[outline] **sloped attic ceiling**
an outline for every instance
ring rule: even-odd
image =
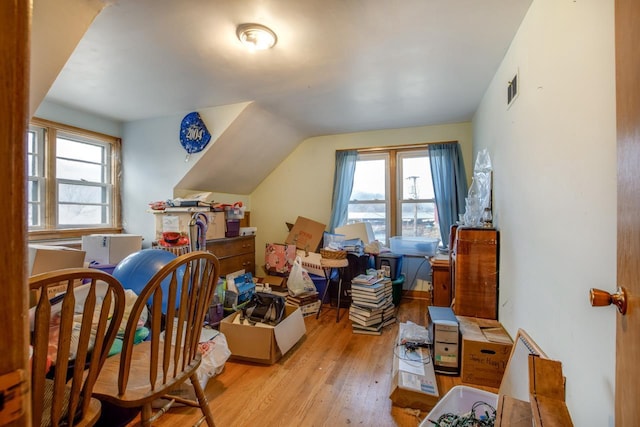
[[[48,91],[46,101],[124,123],[255,101],[194,165],[174,188],[247,194],[304,139],[315,136],[470,121],[532,0],[405,0],[396,3],[383,0],[352,1],[336,0],[182,0],[104,0],[106,6],[91,24]],[[277,46],[267,51],[248,53],[236,36],[237,25],[254,21],[268,26],[278,34]],[[36,8],[55,0],[34,0]],[[59,13],[74,13],[73,8],[59,8]],[[238,168],[245,169],[240,180]]]
[[[250,194],[283,159],[287,157],[304,138],[303,133],[297,130],[279,116],[273,114],[254,103],[250,103],[218,138],[209,145],[197,161],[176,186],[175,188],[241,194]]]

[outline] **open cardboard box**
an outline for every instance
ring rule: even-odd
[[[266,364],[273,364],[291,349],[306,333],[306,328],[300,308],[285,304],[285,317],[276,327],[258,323],[254,325],[240,323],[240,312],[236,312],[226,317],[221,321],[219,329],[226,337],[232,358],[252,362]]]
[[[463,383],[490,387],[499,388],[513,347],[513,341],[501,324],[496,320],[461,316],[457,316],[461,335],[461,379]]]
[[[79,268],[84,266],[85,258],[85,251],[60,246],[31,244],[28,247],[28,272],[29,276],[66,268]],[[57,294],[61,289],[66,289],[66,285],[48,288],[48,297],[51,298]],[[29,301],[29,307],[34,306],[39,296],[36,292],[30,292]]]

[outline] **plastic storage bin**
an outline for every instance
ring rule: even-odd
[[[434,407],[423,421],[419,425],[419,427],[431,427],[438,418],[444,414],[464,415],[470,412],[473,406],[476,402],[482,402],[486,404],[479,404],[475,409],[476,417],[480,418],[487,412],[491,415],[497,408],[498,395],[497,394],[467,386],[460,385],[452,387],[445,395]],[[487,404],[492,406],[488,408]]]
[[[323,294],[325,290],[326,284],[326,280],[324,276],[321,276],[309,273],[309,276],[312,280],[315,286],[318,293],[318,299],[322,299]],[[323,303],[329,303],[330,301],[330,297],[328,293],[327,294],[322,302]]]
[[[390,238],[391,251],[395,253],[413,256],[434,256],[436,252],[440,240],[438,239],[422,237],[416,237],[396,236]]]
[[[403,255],[399,254],[389,253],[380,253],[376,258],[376,270],[380,270],[384,266],[388,266],[390,270],[390,276],[391,280],[397,280],[401,274],[403,261]]]
[[[402,292],[403,288],[403,284],[405,279],[404,273],[399,275],[398,279],[392,281],[392,299],[394,306],[398,307],[401,301]]]
[[[239,220],[235,220],[231,219],[233,220],[226,220],[226,228],[225,237],[237,237],[239,236],[240,226],[240,222]]]

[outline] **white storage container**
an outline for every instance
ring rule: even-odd
[[[478,404],[475,410],[476,417],[479,418],[485,414],[485,411],[492,415],[493,411],[497,409],[498,395],[494,393],[463,385],[452,387],[438,402],[429,413],[425,419],[420,423],[419,427],[432,427],[441,415],[445,414],[464,415],[470,413],[475,403],[480,402],[485,404]],[[488,408],[487,404],[492,406]]]
[[[434,256],[436,252],[440,240],[432,238],[420,237],[394,236],[390,238],[391,251],[394,253],[412,256]]]

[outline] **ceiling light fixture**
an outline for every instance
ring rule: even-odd
[[[238,25],[236,33],[239,40],[247,47],[251,50],[265,50],[273,47],[277,41],[277,36],[272,30],[265,26],[259,24],[249,23]]]

